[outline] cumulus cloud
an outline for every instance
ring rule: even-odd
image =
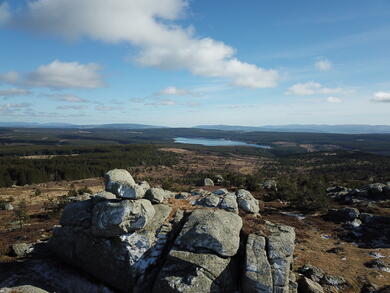
[[[26,96],[31,94],[31,92],[25,89],[19,88],[12,88],[10,89],[0,90],[0,97],[5,97],[22,96]]]
[[[374,93],[374,99],[373,97],[372,101],[382,103],[390,103],[390,92],[378,92]]]
[[[87,106],[83,105],[65,105],[61,106],[57,106],[56,108],[60,110],[83,110],[88,108]]]
[[[340,88],[331,88],[323,87],[320,83],[316,82],[309,82],[305,83],[299,83],[294,85],[287,90],[286,94],[288,95],[305,96],[317,94],[342,94],[349,93],[350,91]]]
[[[330,103],[342,103],[342,99],[337,97],[331,96],[327,98],[326,101]]]
[[[50,99],[67,102],[72,103],[82,103],[87,102],[87,100],[72,94],[49,94],[45,96],[50,98]]]
[[[6,23],[10,20],[11,16],[10,12],[9,11],[9,5],[5,2],[0,4],[0,25]]]
[[[73,40],[84,37],[111,43],[127,42],[140,49],[138,55],[133,58],[141,65],[173,70],[185,69],[196,75],[211,77],[226,78],[234,85],[252,88],[267,88],[276,86],[279,77],[277,71],[264,69],[256,65],[240,61],[235,56],[235,49],[221,42],[208,37],[202,38],[196,36],[193,28],[182,27],[174,22],[184,15],[187,5],[186,0],[76,0],[58,0],[54,1],[42,0],[29,0],[26,9],[15,14],[8,23],[9,25],[35,31],[57,35]]]
[[[321,59],[315,62],[315,68],[319,71],[323,72],[326,71],[330,71],[328,70],[332,69],[332,64],[329,60],[325,59]]]
[[[93,63],[85,64],[81,64],[77,62],[63,62],[56,60],[49,64],[40,66],[35,71],[27,73],[10,72],[0,75],[0,80],[6,83],[34,87],[39,87],[59,89],[74,88],[99,88],[104,86],[104,83],[100,74],[99,75],[100,65]]]

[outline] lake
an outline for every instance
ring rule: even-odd
[[[190,144],[197,144],[207,146],[243,146],[260,148],[267,149],[271,149],[271,147],[266,145],[251,144],[249,143],[224,139],[220,139],[198,138],[192,138],[178,137],[173,140],[177,143]]]

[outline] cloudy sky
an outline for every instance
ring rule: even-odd
[[[390,124],[390,0],[299,0],[295,1],[279,0],[212,0],[0,0],[0,121],[9,121],[91,123],[140,123],[173,126],[189,126],[201,124],[255,125],[285,124]]]

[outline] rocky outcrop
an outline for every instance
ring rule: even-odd
[[[24,286],[20,286],[9,288],[4,288],[0,289],[0,292],[3,293],[48,293],[48,291],[40,289],[40,288],[34,286],[28,285],[22,285]]]
[[[257,234],[253,234],[249,235],[246,247],[245,266],[245,270],[243,280],[243,287],[242,289],[244,293],[255,292],[277,292],[286,293],[291,292],[290,283],[290,273],[293,257],[295,237],[295,233],[293,228],[285,225],[277,225],[267,222],[266,226],[269,233],[268,237]]]
[[[247,244],[245,238],[240,238],[243,221],[238,214],[239,207],[248,213],[258,213],[259,207],[258,202],[249,191],[240,190],[235,194],[221,188],[212,193],[204,190],[195,190],[183,196],[185,200],[199,206],[192,206],[188,212],[178,210],[174,213],[171,207],[160,202],[177,194],[158,188],[152,188],[144,183],[138,185],[126,170],[114,170],[106,173],[106,185],[107,191],[87,197],[83,200],[70,203],[64,210],[60,222],[61,226],[54,228],[52,237],[49,242],[49,247],[59,258],[120,292],[148,293],[149,292],[212,293],[237,292],[242,284],[242,292],[297,293],[297,286],[291,268],[295,237],[294,228],[282,225],[265,222],[266,235],[254,234],[249,235]],[[141,198],[133,197],[135,188],[144,189],[145,196]],[[245,270],[242,254],[245,250]]]
[[[362,187],[357,189],[353,189],[345,187],[337,186],[327,188],[327,194],[332,198],[339,201],[349,204],[353,203],[358,204],[366,204],[372,201],[390,200],[390,182],[385,183],[373,183]]]

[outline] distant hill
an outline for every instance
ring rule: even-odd
[[[106,129],[141,129],[162,128],[166,128],[162,126],[158,126],[139,124],[127,123],[105,124],[82,125],[67,123],[49,123],[17,122],[0,122],[0,127],[6,127],[29,128],[66,128],[89,129],[99,128]]]
[[[371,134],[390,133],[390,125],[274,125],[255,127],[257,126],[240,126],[218,125],[200,125],[193,128],[207,129],[211,129],[229,131],[241,131],[248,132],[255,131],[278,132],[296,132],[319,133],[328,133],[351,134]]]

